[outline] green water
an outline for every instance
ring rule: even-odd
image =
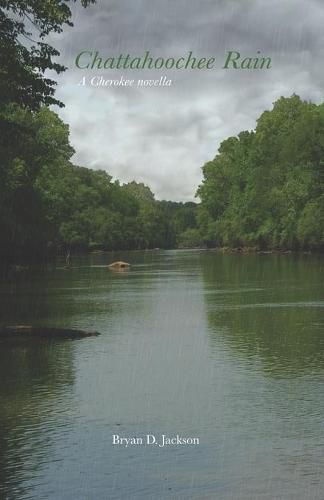
[[[21,273],[0,285],[0,305],[1,323],[29,323],[99,330],[102,336],[77,340],[0,340],[0,499],[92,500],[117,499],[261,499],[322,500],[324,490],[324,259],[316,256],[271,255],[257,256],[222,255],[211,252],[187,251],[137,252],[112,256],[132,263],[131,271],[113,274],[106,266],[113,257],[108,254],[73,259],[73,269],[53,268],[45,272]],[[199,445],[149,446],[117,446],[112,444],[113,435],[144,438],[147,434],[172,436],[199,437]]]

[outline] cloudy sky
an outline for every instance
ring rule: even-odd
[[[324,100],[324,4],[322,0],[97,0],[97,4],[86,9],[74,8],[74,26],[51,40],[61,52],[61,61],[69,68],[59,79],[57,95],[67,106],[58,112],[70,126],[72,143],[76,151],[74,162],[88,167],[104,169],[123,182],[134,180],[148,184],[159,199],[193,200],[196,189],[202,178],[201,167],[205,162],[214,157],[221,141],[246,129],[253,129],[257,118],[264,109],[269,109],[278,97],[297,93],[303,98],[319,102]],[[176,72],[165,70],[142,71],[108,70],[85,71],[75,68],[74,63],[77,53],[86,49],[97,50],[105,57],[117,56],[121,53],[142,56],[147,49],[154,56],[183,56],[191,50],[199,57],[216,57],[215,69],[208,71],[180,70]],[[102,75],[106,78],[117,78],[123,75],[134,78],[158,78],[165,75],[172,80],[172,87],[140,88],[94,88],[88,85],[81,87],[77,84],[84,75],[87,79],[95,75]],[[222,70],[224,55],[228,50],[239,50],[243,56],[255,57],[258,51],[272,58],[272,69],[260,71]]]

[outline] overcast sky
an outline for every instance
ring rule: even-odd
[[[244,130],[254,128],[257,117],[279,97],[297,93],[303,98],[319,102],[323,100],[324,84],[324,2],[320,0],[98,0],[96,4],[86,9],[74,8],[74,26],[51,40],[61,52],[61,61],[69,68],[58,80],[57,95],[67,106],[58,112],[70,126],[71,141],[76,151],[73,161],[79,165],[107,170],[113,177],[125,182],[134,180],[148,184],[159,199],[193,200],[197,186],[202,180],[201,165],[214,157],[221,141]],[[155,56],[183,56],[191,50],[199,57],[216,56],[216,68],[208,71],[180,71],[156,70],[145,72],[119,70],[83,71],[74,67],[74,61],[78,52],[85,49],[98,50],[104,57],[117,56],[121,53],[142,56],[147,49]],[[106,78],[117,78],[122,75],[134,78],[158,78],[163,75],[173,80],[172,87],[144,88],[103,88],[81,87],[77,85],[83,75],[87,77],[102,75]],[[245,71],[220,69],[227,50],[239,50],[242,55],[255,57],[258,51],[272,58],[272,70]]]

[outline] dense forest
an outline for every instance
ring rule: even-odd
[[[2,261],[21,262],[48,258],[60,252],[99,249],[113,250],[120,249],[172,248],[186,244],[192,230],[196,224],[196,205],[192,203],[179,203],[155,200],[153,193],[145,184],[133,182],[121,185],[105,171],[88,169],[74,165],[71,161],[73,150],[69,143],[69,129],[53,111],[44,106],[37,112],[11,105],[6,108],[6,124],[7,136],[1,135],[1,210],[0,214],[1,248]],[[14,136],[10,132],[10,125],[16,130]]]
[[[29,1],[1,1],[0,3],[0,159],[0,258],[2,263],[40,262],[61,252],[100,249],[112,250],[121,249],[171,248],[196,244],[196,204],[157,201],[148,187],[140,183],[132,182],[122,185],[105,171],[97,171],[74,165],[71,160],[74,151],[69,142],[69,128],[49,106],[64,106],[61,102],[55,99],[55,81],[49,79],[43,74],[49,69],[60,73],[66,69],[53,60],[60,54],[43,40],[52,32],[61,33],[64,24],[71,25],[71,12],[67,2],[54,0],[49,3]],[[81,4],[85,7],[94,1],[81,0]]]
[[[247,247],[251,246],[261,249],[322,249],[324,245],[324,104],[318,105],[303,101],[297,95],[287,98],[280,98],[274,105],[272,111],[265,111],[258,120],[255,131],[243,131],[236,137],[229,138],[221,144],[217,156],[203,167],[204,180],[197,193],[201,200],[198,218],[202,237],[208,244],[214,246]]]
[[[296,95],[278,100],[271,111],[263,112],[254,131],[245,131],[224,141],[220,146],[217,157],[203,166],[203,181],[197,192],[200,203],[180,203],[156,200],[149,187],[135,181],[122,185],[106,172],[74,165],[71,159],[74,153],[69,141],[69,128],[49,106],[64,106],[55,97],[55,82],[44,75],[47,70],[61,72],[66,69],[54,60],[60,54],[44,40],[49,33],[61,33],[64,25],[71,25],[71,13],[67,1],[35,2],[31,0],[19,1],[0,0],[0,238],[0,261],[5,264],[43,261],[61,252],[100,249],[110,250],[210,246],[251,247],[258,249],[322,249],[324,245],[324,106],[303,101]],[[84,8],[94,0],[81,0]]]

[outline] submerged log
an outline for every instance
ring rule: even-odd
[[[0,326],[0,337],[12,338],[16,338],[17,336],[32,337],[71,338],[80,338],[100,335],[99,332],[93,331],[85,331],[76,329],[72,329],[53,327],[48,327],[25,325],[13,325],[9,326]]]

